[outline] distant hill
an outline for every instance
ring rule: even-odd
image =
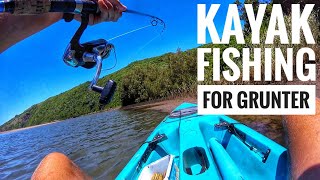
[[[165,97],[174,95],[178,93],[187,93],[196,89],[196,48],[185,52],[169,53],[161,56],[150,58],[132,63],[126,67],[114,73],[100,79],[98,84],[103,87],[109,79],[115,80],[118,84],[118,88],[111,103],[105,107],[101,108],[98,101],[100,94],[88,90],[89,82],[86,82],[65,92],[50,98],[25,110],[22,114],[16,116],[1,126],[0,131],[4,131],[31,126],[51,122],[57,120],[62,120],[79,116],[107,109],[136,103]]]

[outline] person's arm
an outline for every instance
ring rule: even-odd
[[[283,124],[286,132],[288,148],[290,157],[291,174],[293,179],[318,179],[320,176],[320,99],[317,99],[316,106],[316,115],[296,116],[283,116]]]
[[[38,15],[14,15],[6,13],[4,14],[0,14],[0,53],[7,49],[11,46],[22,40],[43,29],[58,21],[62,18],[62,13],[49,13]]]
[[[0,14],[0,54],[11,46],[35,33],[36,33],[58,21],[62,19],[63,13],[49,13],[38,15],[13,15],[8,13]],[[102,12],[98,15],[90,16],[89,24],[91,25],[106,21],[117,21],[121,17],[122,13],[127,8],[117,0],[98,0],[99,9]],[[80,21],[80,16],[76,14],[75,19]]]

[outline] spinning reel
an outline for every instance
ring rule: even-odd
[[[100,103],[106,105],[111,101],[117,86],[115,82],[111,80],[108,81],[104,87],[99,87],[97,84],[102,68],[102,60],[106,58],[110,55],[110,51],[115,47],[103,39],[96,40],[81,44],[80,39],[85,29],[87,28],[90,14],[99,14],[100,12],[98,5],[96,1],[86,0],[39,0],[35,1],[25,0],[0,0],[0,13],[5,13],[3,12],[19,15],[28,15],[41,14],[51,12],[61,12],[65,13],[64,18],[66,22],[70,22],[73,18],[74,14],[81,14],[81,24],[68,45],[63,56],[63,61],[68,65],[74,67],[79,67],[79,66],[90,69],[96,66],[96,73],[89,87],[92,90],[100,94]],[[162,33],[165,29],[165,24],[163,20],[155,16],[127,9],[127,10],[123,12],[139,15],[152,18],[151,25],[156,26],[159,24],[163,26]]]
[[[90,69],[96,66],[96,72],[93,79],[90,84],[89,89],[90,89],[100,94],[99,102],[104,105],[108,104],[111,100],[116,90],[117,84],[112,80],[107,81],[106,85],[103,87],[98,86],[97,83],[101,72],[102,66],[102,61],[108,57],[109,57],[110,53],[114,48],[114,45],[110,43],[103,39],[99,39],[81,44],[80,39],[89,22],[89,14],[82,14],[81,19],[81,24],[68,45],[63,56],[63,61],[68,65],[73,67],[77,67],[81,66],[87,69]]]

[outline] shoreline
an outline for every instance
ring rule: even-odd
[[[27,127],[15,129],[10,130],[6,131],[0,132],[0,134],[4,134],[9,133],[20,131],[34,128],[48,125],[58,123],[63,121],[65,120],[56,120],[51,122],[50,122],[37,125]]]
[[[130,105],[122,107],[118,107],[112,108],[105,110],[87,114],[76,117],[75,118],[80,118],[78,117],[86,116],[98,113],[107,112],[109,112],[115,110],[153,110],[162,112],[166,113],[170,113],[174,108],[184,102],[187,102],[196,103],[196,97],[191,97],[187,96],[185,97],[181,97],[164,99],[149,101]],[[42,124],[27,127],[16,129],[0,132],[0,134],[3,134],[16,132],[34,128],[44,126],[61,122],[69,120],[73,120],[74,118],[68,118],[70,119],[61,120],[57,120],[50,122]]]
[[[94,114],[98,113],[107,112],[115,110],[151,110],[163,112],[168,114],[176,107],[184,102],[197,103],[197,97],[195,96],[185,95],[187,96],[170,97],[162,99],[148,101],[121,107],[116,107],[101,111],[91,113],[75,117],[76,118],[80,117]],[[261,116],[255,115],[230,115],[230,117],[238,121],[244,121],[248,119],[263,119],[280,120],[281,122],[281,116],[279,115],[265,115]],[[15,132],[33,128],[44,126],[68,120],[70,120],[75,119],[73,118],[68,118],[70,119],[60,120],[55,120],[55,121],[37,125],[22,128],[16,129],[0,132],[0,135],[3,134]],[[320,97],[320,82],[318,82],[316,88],[317,86],[316,94],[319,99]]]
[[[194,103],[196,104],[197,102],[197,98],[192,96],[187,96],[183,97],[179,97],[163,99],[150,101],[134,104],[126,106],[120,108],[120,110],[153,110],[162,112],[167,113],[169,113],[175,108],[179,105],[185,102]]]

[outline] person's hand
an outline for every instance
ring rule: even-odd
[[[89,24],[92,25],[107,21],[110,21],[115,22],[122,16],[122,12],[124,12],[127,8],[123,4],[118,1],[120,0],[98,0],[98,5],[101,12],[99,15],[95,15],[91,14],[89,20]],[[81,17],[80,15],[76,15],[75,18],[76,20],[81,21]]]
[[[95,24],[106,21],[110,21],[115,22],[122,16],[122,12],[123,12],[127,9],[123,4],[118,1],[120,0],[98,0],[98,2],[99,8],[101,12],[100,15],[93,15],[90,18],[91,21],[88,22],[91,24]]]

